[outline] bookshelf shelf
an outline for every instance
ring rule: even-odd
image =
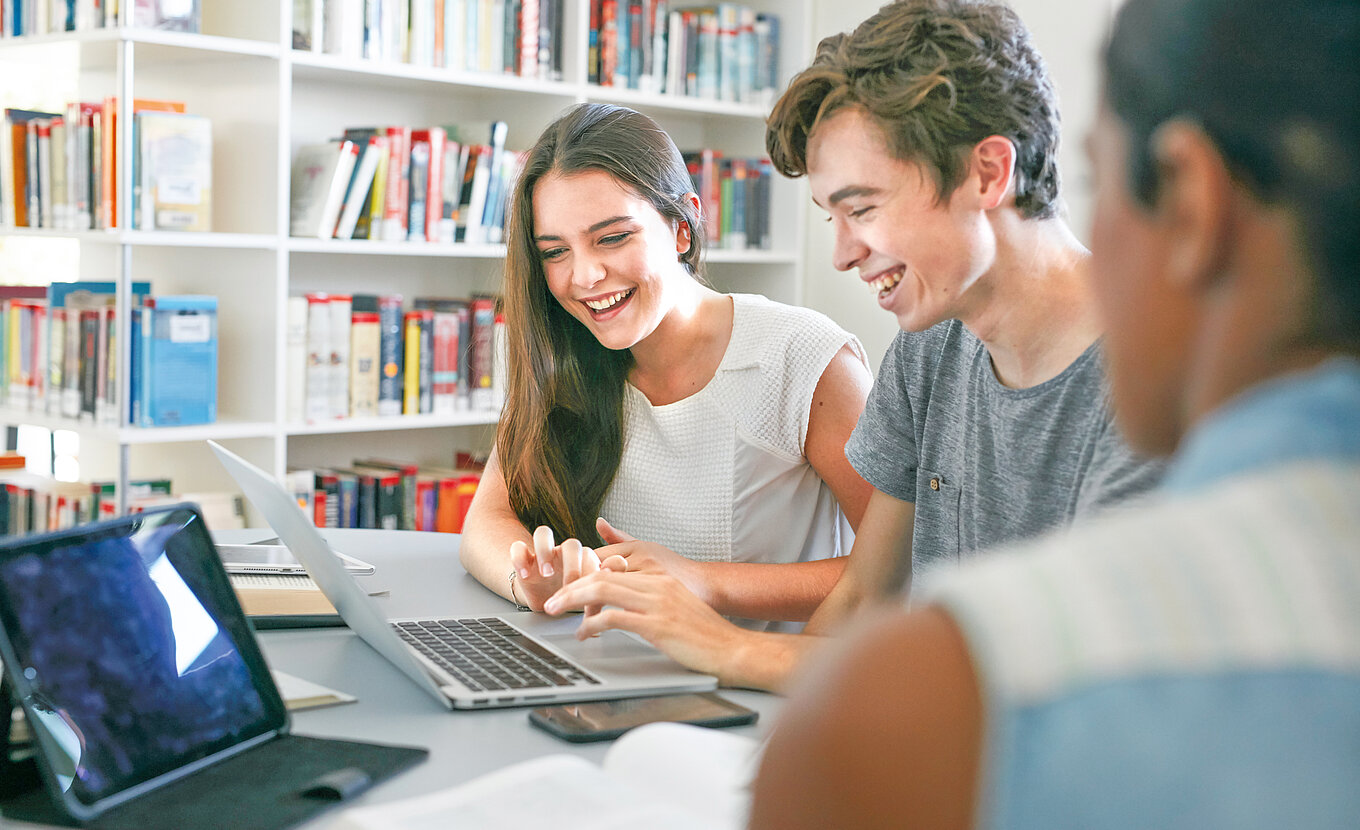
[[[311,253],[460,258],[497,259],[505,256],[505,246],[497,244],[472,244],[458,243],[448,244],[421,242],[386,242],[366,240],[330,240],[290,237],[287,242],[288,251],[295,253]]]
[[[494,425],[499,419],[499,411],[469,411],[445,415],[409,415],[373,418],[354,418],[315,423],[285,425],[285,432],[291,435],[319,435],[368,432],[415,430],[453,427]]]
[[[211,425],[171,428],[107,427],[33,412],[0,409],[0,423],[27,423],[82,435],[82,468],[90,451],[90,475],[118,481],[121,495],[135,478],[170,477],[178,490],[193,492],[236,489],[200,443],[206,439],[228,441],[234,450],[280,477],[294,466],[344,466],[363,455],[386,455],[446,467],[454,450],[486,450],[459,442],[488,440],[499,413],[482,411],[300,423],[289,416],[288,298],[308,293],[401,294],[405,297],[460,297],[497,291],[505,245],[294,238],[290,234],[291,166],[302,146],[327,140],[352,127],[384,125],[471,125],[500,120],[510,125],[506,148],[526,150],[545,125],[570,105],[583,102],[618,103],[653,116],[684,151],[715,149],[732,158],[764,156],[765,106],[589,84],[586,65],[591,0],[563,0],[562,80],[553,80],[348,58],[293,47],[293,0],[235,0],[202,4],[203,35],[122,28],[0,39],[0,58],[19,61],[40,50],[76,65],[79,79],[65,101],[131,97],[185,101],[188,111],[211,119],[213,140],[213,233],[0,228],[0,236],[72,240],[78,247],[80,280],[117,280],[125,304],[131,282],[151,282],[153,294],[210,294],[218,297],[220,419]],[[805,183],[771,179],[772,250],[708,249],[707,278],[719,290],[754,291],[794,304],[802,298],[801,236],[807,220]],[[756,11],[778,14],[781,21],[780,79],[786,80],[803,63],[812,25],[811,0],[745,0]],[[128,322],[120,318],[118,361],[126,370]],[[119,168],[119,194],[132,193],[132,171]],[[17,100],[12,93],[3,106],[41,109],[39,100]],[[127,373],[120,370],[118,400],[127,401]],[[130,126],[119,121],[120,143],[131,139]],[[54,278],[37,272],[29,283]]]

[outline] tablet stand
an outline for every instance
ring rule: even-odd
[[[17,761],[13,760],[14,748],[11,743],[14,701],[12,691],[12,687],[6,674],[0,669],[0,707],[4,708],[0,716],[0,799],[7,799],[35,789],[41,785],[35,759],[30,757]]]

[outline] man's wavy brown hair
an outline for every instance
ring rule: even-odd
[[[1049,218],[1057,212],[1059,177],[1056,160],[1060,125],[1056,96],[1045,65],[1020,18],[1005,4],[973,0],[901,0],[887,5],[848,34],[839,34],[821,40],[813,64],[794,78],[767,120],[766,146],[775,167],[790,178],[807,174],[807,142],[816,127],[837,111],[860,108],[880,127],[895,158],[924,166],[934,177],[939,201],[944,202],[967,175],[968,154],[979,141],[995,134],[1010,139],[1017,151],[1015,179],[1016,206],[1025,218]]]

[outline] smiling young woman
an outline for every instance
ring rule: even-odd
[[[672,573],[723,615],[758,620],[806,620],[840,575],[849,541],[842,524],[856,525],[869,491],[842,452],[865,401],[871,378],[858,342],[822,315],[755,296],[717,293],[702,280],[703,225],[699,204],[680,151],[653,120],[626,108],[590,103],[572,109],[548,127],[529,154],[512,198],[504,289],[509,363],[509,393],[492,459],[465,524],[460,557],[470,573],[504,597],[536,609],[564,583],[601,564],[591,548],[623,540],[608,525],[657,545],[627,552],[629,568]]]

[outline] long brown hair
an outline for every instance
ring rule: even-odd
[[[497,451],[513,511],[527,528],[547,525],[559,539],[574,537],[591,546],[603,544],[594,527],[602,502],[617,472],[623,449],[623,403],[627,375],[634,362],[630,350],[608,350],[551,295],[534,237],[533,198],[536,184],[548,174],[567,175],[599,169],[651,204],[666,220],[689,224],[691,248],[679,257],[691,275],[699,279],[704,223],[685,195],[694,190],[682,156],[669,137],[651,118],[626,108],[601,104],[584,104],[574,107],[549,125],[529,152],[511,199],[503,294],[506,320],[509,391],[497,434]]]

